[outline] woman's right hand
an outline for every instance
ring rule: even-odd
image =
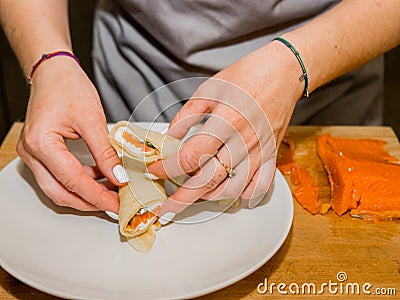
[[[72,207],[82,211],[105,210],[117,213],[119,204],[117,194],[113,189],[117,186],[121,186],[126,180],[118,157],[108,141],[108,133],[106,121],[97,91],[80,66],[71,57],[59,56],[43,62],[38,68],[34,75],[24,128],[17,146],[17,152],[32,171],[39,185],[46,195],[52,199],[57,205]],[[73,154],[66,147],[64,139],[80,139],[85,141],[95,160],[97,166],[83,166]],[[95,180],[105,177],[109,181],[101,184]]]

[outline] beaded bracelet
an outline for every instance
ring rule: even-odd
[[[53,57],[60,56],[67,56],[73,58],[80,66],[81,64],[79,60],[76,56],[69,52],[65,51],[58,51],[50,53],[46,54],[43,54],[39,60],[33,65],[32,70],[28,78],[28,82],[30,86],[32,83],[32,78],[36,70],[41,63]]]
[[[303,94],[303,96],[309,97],[308,77],[306,69],[304,64],[300,56],[300,54],[290,42],[283,38],[279,37],[273,39],[281,42],[289,48],[295,55],[302,69],[303,73],[300,75],[299,80],[301,81],[305,81],[305,86]]]

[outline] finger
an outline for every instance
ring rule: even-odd
[[[200,168],[206,161],[203,156],[209,157],[215,153],[235,132],[234,127],[224,119],[215,115],[210,118],[199,131],[188,139],[184,144],[178,153],[148,166],[148,172],[161,179],[174,178],[184,174],[188,174]]]
[[[124,185],[127,181],[125,175],[124,177],[123,169],[121,166],[120,160],[114,149],[110,144],[108,138],[108,131],[105,120],[101,122],[87,120],[89,121],[85,123],[87,127],[83,131],[81,127],[78,132],[86,143],[89,149],[92,154],[98,168],[103,175],[115,185],[120,186]]]
[[[26,152],[21,150],[17,152],[23,160],[28,166],[31,170],[38,184],[44,193],[57,205],[62,206],[71,207],[83,211],[95,211],[99,210],[98,208],[84,200],[76,194],[69,191],[64,188],[60,182],[55,179],[45,166],[44,166],[37,160]]]
[[[103,181],[98,182],[101,187],[105,190],[107,191],[111,191],[118,192],[118,188],[120,187],[114,185],[114,184],[107,180]],[[117,196],[118,198],[118,195]]]
[[[118,190],[118,186],[115,185],[108,180],[109,179],[104,178],[104,176],[96,166],[83,165],[84,170],[87,174],[98,182],[104,189],[109,190],[117,191]]]
[[[249,208],[253,208],[257,206],[261,202],[271,185],[273,180],[276,168],[276,158],[272,158],[265,162],[256,172],[247,186],[242,195],[242,199],[249,199]]]
[[[190,100],[189,99],[178,112],[173,119],[170,124],[168,129],[167,134],[178,139],[182,139],[187,133],[191,127],[199,123],[206,115],[215,105],[215,102],[209,100],[196,98],[193,96]]]
[[[214,78],[210,78],[200,85],[186,104],[181,109],[177,114],[171,123],[169,134],[177,138],[183,138],[190,128],[204,118],[204,114],[213,111],[215,107],[220,105],[224,106],[233,107],[231,103],[236,101],[241,105],[237,106],[236,105],[237,111],[243,111],[242,107],[248,109],[247,101],[253,106],[256,102],[243,90],[237,86],[221,79]]]
[[[263,164],[258,170],[254,168],[259,164],[253,163],[251,167],[249,164],[250,160],[246,159],[239,164],[235,169],[236,173],[235,177],[224,180],[218,187],[202,196],[202,199],[216,201],[214,200],[235,199],[241,196],[241,198],[249,200],[249,207],[254,208],[260,203],[267,192],[272,182],[274,175],[274,168],[270,169],[270,165],[273,166],[273,159]]]
[[[214,189],[204,194],[201,199],[214,201],[218,200],[231,199],[235,199],[242,195],[247,185],[250,180],[250,166],[249,161],[247,158],[234,168],[235,176],[231,177],[227,177],[223,182]]]
[[[49,133],[47,140],[38,146],[38,150],[33,155],[29,151],[29,153],[45,166],[54,177],[69,191],[78,194],[80,197],[101,210],[107,210],[116,211],[117,207],[119,206],[118,201],[112,194],[106,191],[92,178],[87,174],[85,172],[82,166],[75,156],[68,151],[61,136],[57,135],[52,135]]]
[[[215,189],[202,196],[202,199],[209,200],[217,200],[238,198],[243,192],[261,163],[262,159],[262,154],[259,146],[257,147],[253,147],[248,154],[245,145],[240,146],[239,142],[233,138],[233,141],[229,140],[225,146],[220,149],[216,156],[218,157],[221,155],[224,157],[228,157],[229,149],[238,149],[229,155],[232,157],[233,164],[223,162],[226,164],[233,165],[234,176],[225,180]],[[241,140],[243,144],[245,141]]]
[[[200,172],[186,181],[175,193],[170,196],[160,210],[161,219],[162,225],[163,223],[162,219],[165,214],[169,216],[167,219],[171,220],[170,216],[173,216],[182,211],[188,206],[200,198],[209,191],[214,189],[226,178],[227,174],[225,168],[218,162],[216,158],[212,158],[203,166]]]
[[[100,171],[97,166],[85,165],[83,165],[83,168],[86,174],[87,174],[91,177],[96,180],[104,178],[104,176]]]
[[[229,180],[226,180],[222,183],[214,190],[203,196],[203,199],[210,200],[215,200],[236,198],[242,195],[246,187],[251,181],[256,172],[264,162],[273,159],[275,162],[274,141],[275,140],[266,138],[260,139],[257,136],[252,130],[248,130],[240,136],[235,136],[228,140],[225,146],[220,149],[217,156],[225,151],[229,151],[232,153],[233,163],[236,175]]]

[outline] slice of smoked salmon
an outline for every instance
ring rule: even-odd
[[[400,217],[400,165],[393,163],[397,159],[390,155],[384,150],[385,142],[371,139],[349,139],[335,138],[327,134],[319,136],[317,150],[322,162],[328,174],[331,190],[331,200],[333,209],[339,216],[351,210],[350,214],[361,215],[376,219],[394,219]]]
[[[294,160],[294,142],[291,140],[285,137],[280,146],[277,159],[277,166],[281,173],[286,175],[290,174],[292,169],[296,164]]]
[[[292,140],[285,138],[282,142],[277,160],[277,167],[283,174],[288,175],[290,174],[290,181],[297,187],[292,191],[293,195],[300,204],[308,211],[313,214],[317,214],[319,211],[319,188],[314,185],[314,180],[307,170],[299,165],[294,159],[294,144]]]

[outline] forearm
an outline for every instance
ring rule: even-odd
[[[69,29],[68,14],[68,6],[66,0],[37,0],[33,1],[21,0],[0,0],[0,20],[4,31],[23,69],[25,76],[29,75],[32,65],[39,59],[42,54],[58,50],[64,50],[71,51],[72,49]]]
[[[396,0],[345,0],[329,11],[299,29],[285,34],[284,37],[294,45],[301,54],[309,76],[309,86],[310,92],[339,76],[363,64],[381,54],[400,44],[400,1]]]

